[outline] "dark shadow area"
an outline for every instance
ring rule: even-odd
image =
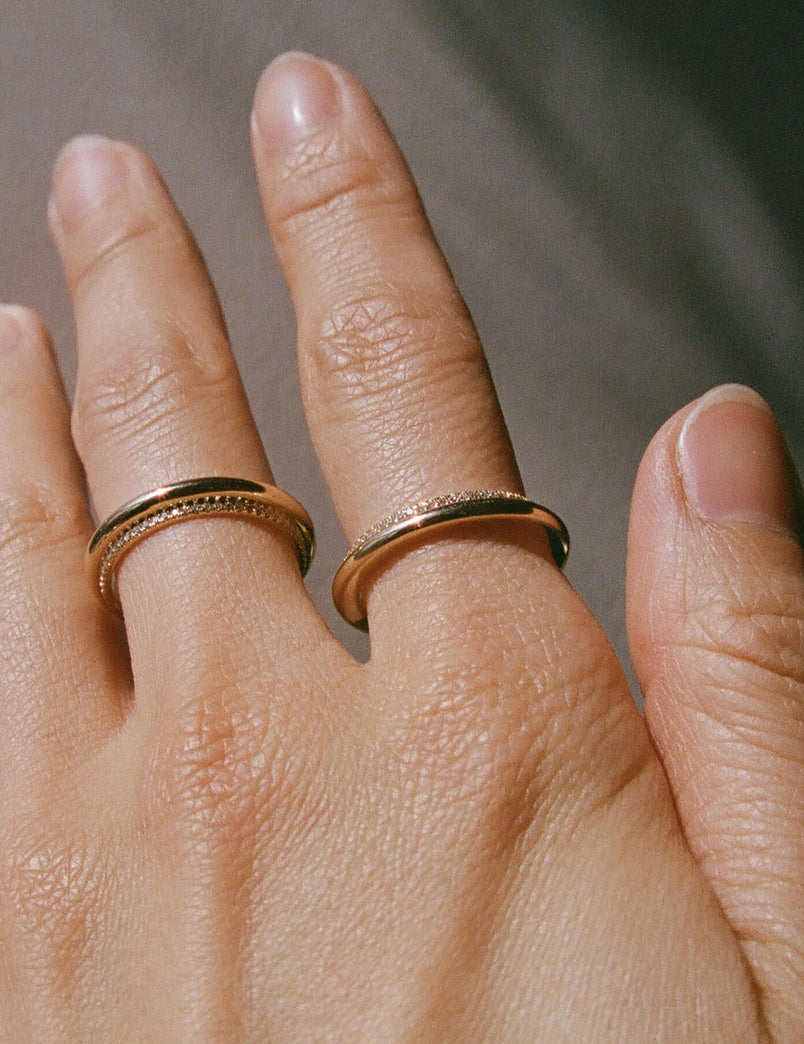
[[[669,82],[690,100],[702,115],[714,123],[761,190],[778,223],[795,246],[799,260],[804,256],[804,172],[801,161],[801,142],[804,125],[804,5],[783,0],[690,3],[679,0],[585,0],[584,9],[656,75],[657,82]],[[556,130],[545,143],[545,113],[540,104],[541,61],[546,43],[542,34],[546,11],[560,14],[561,3],[548,4],[525,0],[506,0],[492,5],[481,0],[444,0],[434,5],[427,0],[414,0],[423,15],[439,29],[446,43],[471,59],[475,68],[523,126],[538,129],[540,142],[558,150],[558,157],[566,159],[567,144]],[[583,184],[584,172],[578,170],[578,180]]]
[[[734,3],[706,1],[695,5],[681,0],[593,0],[605,14],[613,27],[643,52],[649,62],[673,77],[683,92],[714,122],[762,192],[779,225],[794,242],[799,260],[804,256],[804,172],[801,161],[804,120],[804,5],[788,0],[744,0]]]
[[[563,188],[602,244],[617,276],[670,309],[690,316],[698,340],[728,378],[754,385],[792,417],[801,406],[802,388],[789,378],[801,349],[801,298],[798,279],[804,267],[804,186],[800,166],[800,129],[804,124],[801,47],[804,25],[803,5],[765,2],[683,4],[680,0],[582,0],[577,4],[475,0],[413,1],[437,33],[496,97],[549,177]]]

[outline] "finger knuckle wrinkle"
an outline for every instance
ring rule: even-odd
[[[120,351],[103,374],[97,376],[90,386],[79,391],[73,413],[72,425],[75,442],[82,449],[111,437],[129,439],[144,435],[157,436],[170,418],[196,406],[201,401],[208,402],[224,395],[231,375],[228,367],[201,365],[193,346],[180,331],[168,331],[160,341],[154,340],[148,346],[147,353],[138,345],[129,351]]]
[[[753,601],[715,602],[703,607],[690,618],[686,644],[739,668],[755,669],[767,675],[784,679],[800,687],[804,687],[804,606],[786,592],[774,592],[769,589]]]
[[[275,230],[293,232],[296,225],[322,213],[339,208],[347,209],[358,204],[387,198],[389,191],[378,175],[377,169],[368,157],[351,150],[344,152],[343,145],[336,137],[325,141],[312,140],[297,150],[285,169],[272,202],[272,223]]]
[[[117,221],[108,223],[104,229],[104,237],[96,240],[69,276],[73,291],[79,295],[100,276],[111,268],[117,261],[152,238],[162,234],[164,225],[154,215],[147,211],[132,211],[127,209],[124,216]]]
[[[313,363],[317,379],[348,391],[359,390],[363,394],[403,391],[408,399],[417,394],[417,388],[448,382],[462,372],[466,359],[460,335],[450,342],[445,336],[446,317],[428,308],[416,309],[405,301],[405,292],[388,292],[366,295],[355,301],[346,303],[331,311],[322,324],[315,345]]]

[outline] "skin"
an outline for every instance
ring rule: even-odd
[[[278,531],[229,519],[190,520],[141,542],[119,570],[124,622],[102,608],[82,573],[91,526],[81,464],[99,517],[162,483],[216,472],[270,481],[270,470],[237,376],[214,294],[192,241],[149,159],[129,143],[80,140],[56,162],[49,219],[75,306],[80,371],[72,424],[41,321],[20,307],[0,309],[0,754],[0,1035],[4,1041],[459,1041],[804,1041],[804,570],[796,523],[799,493],[783,439],[768,407],[748,389],[720,388],[670,418],[646,451],[634,493],[628,567],[629,636],[647,713],[640,717],[607,639],[540,543],[527,547],[487,525],[428,542],[389,563],[370,589],[371,662],[357,665],[332,638],[306,595],[291,547]],[[430,232],[403,160],[367,95],[344,70],[295,54],[273,63],[257,86],[252,138],[266,216],[298,315],[301,383],[311,434],[348,539],[399,506],[451,489],[520,488],[517,468],[475,331]]]

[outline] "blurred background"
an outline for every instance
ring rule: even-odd
[[[76,133],[93,132],[132,139],[151,151],[202,247],[220,294],[237,357],[279,483],[305,503],[317,523],[320,550],[308,586],[334,631],[357,655],[366,655],[365,640],[341,623],[330,603],[328,584],[345,548],[306,434],[296,382],[293,314],[263,224],[247,142],[251,94],[264,64],[284,49],[305,49],[345,64],[368,85],[409,159],[434,227],[482,335],[530,495],[562,514],[574,540],[567,574],[596,613],[625,660],[623,580],[629,498],[639,459],[653,433],[673,411],[717,382],[741,380],[757,388],[778,412],[800,469],[804,458],[804,300],[801,280],[804,251],[804,181],[802,167],[804,7],[792,3],[655,0],[335,0],[4,0],[0,20],[0,296],[39,309],[52,330],[68,388],[74,380],[74,335],[67,297],[44,224],[50,169],[61,144]]]

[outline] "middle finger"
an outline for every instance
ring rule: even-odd
[[[468,490],[521,490],[518,470],[483,352],[467,310],[431,232],[406,164],[368,95],[343,69],[305,55],[289,54],[272,63],[257,88],[254,112],[254,151],[265,210],[298,317],[299,359],[308,424],[338,513],[350,542],[384,517],[423,500]],[[461,632],[463,617],[483,605],[470,605],[453,578],[468,568],[467,547],[453,558],[454,542],[429,541],[422,553],[382,562],[376,584],[367,583],[374,637],[411,627],[411,644],[433,638],[437,615],[449,633]],[[536,528],[528,567],[538,569],[549,598],[563,598],[564,586],[551,563],[545,535]],[[506,589],[507,556],[494,548],[491,575],[475,586],[485,596],[499,579]],[[472,533],[489,535],[488,525]]]

